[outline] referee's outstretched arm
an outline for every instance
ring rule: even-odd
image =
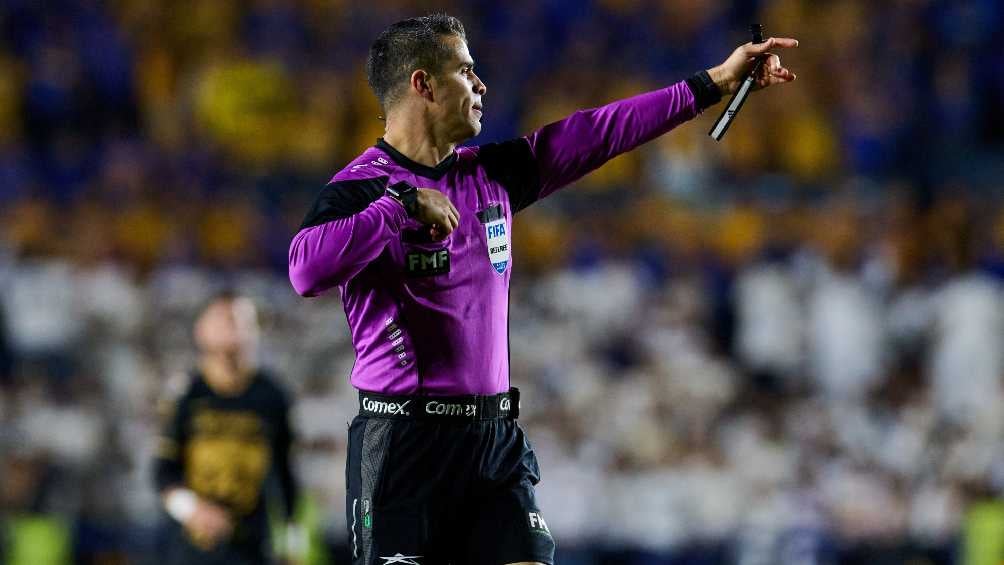
[[[735,93],[760,56],[767,58],[756,79],[756,89],[795,80],[795,74],[781,66],[779,57],[770,49],[797,47],[797,39],[771,38],[762,43],[741,45],[721,64],[665,88],[610,103],[598,108],[579,111],[564,119],[545,126],[524,137],[472,149],[490,179],[499,183],[508,192],[514,213],[578,179],[613,158],[667,132],[719,101],[723,95]],[[289,246],[289,275],[294,289],[303,296],[316,296],[333,287],[344,285],[379,257],[409,223],[423,224],[437,241],[447,237],[459,224],[459,210],[439,189],[418,188],[403,199],[397,190],[388,195],[388,160],[369,160],[365,153],[331,180],[318,198]],[[461,40],[457,64],[462,66],[462,89],[450,91],[457,85],[423,69],[416,69],[392,100],[381,98],[387,117],[386,143],[404,159],[431,171],[455,157],[456,145],[480,132],[481,100],[488,88],[473,71],[473,61]],[[476,115],[476,128],[454,127],[456,116],[445,113],[458,95],[471,99],[454,105]]]
[[[665,88],[617,101],[598,108],[579,111],[564,119],[543,127],[526,137],[540,173],[539,197],[543,197],[591,172],[609,160],[665,133],[696,116],[719,101],[723,95],[735,93],[758,57],[767,54],[767,64],[763,66],[757,79],[757,88],[793,81],[796,74],[781,66],[779,56],[768,53],[772,47],[797,47],[797,40],[789,38],[771,38],[760,44],[748,43],[739,47],[720,65]]]

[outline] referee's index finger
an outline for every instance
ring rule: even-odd
[[[793,38],[778,38],[772,37],[761,43],[748,43],[744,46],[749,54],[761,54],[766,52],[773,47],[793,48],[798,46],[799,44],[798,40]]]

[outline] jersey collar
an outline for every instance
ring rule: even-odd
[[[382,138],[378,138],[375,147],[385,152],[395,163],[417,175],[426,178],[438,180],[449,171],[456,162],[458,158],[458,153],[454,151],[446,158],[439,163],[434,167],[430,167],[414,161],[405,156],[389,144]]]

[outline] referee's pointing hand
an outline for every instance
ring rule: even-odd
[[[771,38],[759,44],[747,43],[736,48],[733,52],[722,64],[707,71],[712,80],[717,84],[722,94],[734,94],[753,67],[757,57],[766,55],[766,64],[762,65],[758,73],[755,89],[761,89],[773,85],[793,81],[796,77],[795,73],[782,66],[778,55],[768,52],[774,48],[793,48],[798,46],[798,40],[791,38]]]
[[[459,224],[459,213],[457,209],[443,193],[434,189],[418,188],[417,193],[417,206],[416,219],[425,225],[430,227],[430,234],[433,240],[439,241],[446,238]]]

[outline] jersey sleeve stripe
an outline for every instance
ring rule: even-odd
[[[509,195],[511,210],[515,213],[527,207],[539,199],[541,188],[539,169],[528,140],[524,137],[498,143],[487,144],[479,148],[479,159],[488,177],[500,183]]]
[[[300,230],[326,223],[333,220],[342,219],[356,214],[365,209],[384,194],[388,179],[387,175],[366,179],[335,181],[328,184],[320,193],[300,226]]]

